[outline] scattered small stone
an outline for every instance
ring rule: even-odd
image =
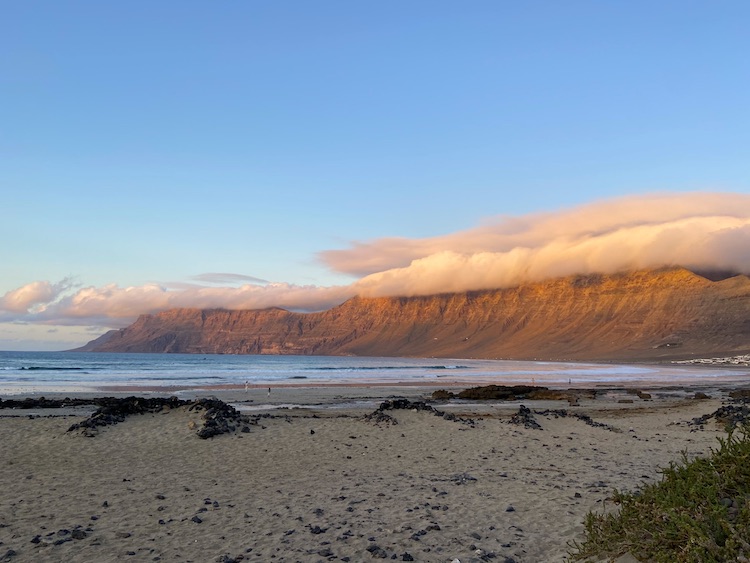
[[[459,474],[456,474],[449,479],[454,482],[458,485],[466,484],[472,482],[476,482],[477,480],[476,478],[467,473],[463,473]]]
[[[196,515],[191,518],[191,521],[196,523],[199,524],[203,522],[203,520],[199,517]]]
[[[370,553],[373,558],[377,558],[384,559],[388,557],[387,552],[376,544],[373,544],[367,547],[367,551]]]

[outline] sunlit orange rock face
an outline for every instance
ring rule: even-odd
[[[303,314],[277,309],[239,311],[180,309],[142,316],[128,328],[111,332],[83,348],[90,351],[255,354],[348,355],[526,359],[619,360],[685,358],[750,352],[750,279],[739,275],[715,282],[681,268],[610,275],[575,276],[506,289],[417,297],[355,298],[324,312]]]

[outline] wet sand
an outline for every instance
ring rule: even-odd
[[[436,562],[501,561],[532,562],[565,561],[569,542],[582,539],[584,515],[590,510],[614,510],[608,499],[614,489],[629,490],[659,478],[658,469],[682,457],[707,454],[725,432],[720,424],[690,425],[692,419],[715,411],[726,398],[726,390],[717,387],[649,389],[650,399],[623,388],[610,388],[571,407],[566,401],[458,402],[431,404],[457,418],[411,409],[387,411],[396,422],[366,418],[382,400],[401,396],[416,402],[430,397],[433,388],[416,386],[288,387],[278,388],[230,388],[180,392],[181,397],[213,395],[256,417],[248,432],[237,431],[203,440],[195,436],[200,414],[183,407],[129,417],[121,423],[101,428],[93,438],[67,428],[89,415],[93,408],[77,407],[54,412],[0,409],[0,559],[16,562],[207,561],[366,561],[377,559]],[[510,423],[522,403],[531,408],[540,429]],[[593,426],[573,414],[586,415],[601,425]],[[693,399],[696,389],[707,393],[709,399]],[[140,389],[145,396],[168,395]]]

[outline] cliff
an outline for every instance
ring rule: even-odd
[[[306,314],[277,309],[256,310],[180,309],[142,316],[128,328],[113,331],[81,348],[86,351],[256,354],[343,355],[594,360],[660,359],[741,353],[750,351],[750,279],[742,275],[715,281],[680,268],[612,275],[577,276],[505,289],[422,297],[354,298],[327,311]]]

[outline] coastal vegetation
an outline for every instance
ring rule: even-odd
[[[572,561],[595,560],[603,557],[612,560],[627,552],[640,561],[700,563],[733,561],[744,562],[750,561],[750,427],[747,423],[738,429],[730,429],[726,438],[719,438],[720,446],[707,457],[690,460],[683,453],[683,459],[662,470],[663,477],[659,482],[647,485],[633,493],[615,491],[612,499],[620,509],[609,513],[589,513],[585,519],[586,537],[582,543],[574,542],[570,555]]]

